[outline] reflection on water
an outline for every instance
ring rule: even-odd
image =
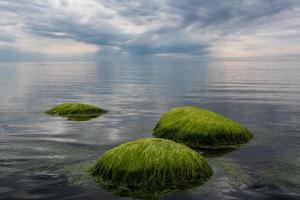
[[[233,151],[238,150],[238,147],[234,148],[230,148],[218,149],[210,149],[210,150],[208,149],[200,150],[201,155],[205,157],[205,158],[209,158],[220,157],[225,155]]]
[[[151,132],[161,114],[172,107],[186,105],[195,105],[218,112],[235,120],[247,127],[255,134],[251,142],[234,151],[226,152],[219,156],[209,156],[208,160],[215,171],[214,176],[206,183],[199,187],[162,196],[161,199],[242,199],[300,199],[300,134],[300,62],[196,62],[156,60],[138,61],[126,60],[119,62],[115,61],[105,62],[38,62],[0,63],[0,199],[100,199],[124,199],[98,187],[91,177],[87,176],[83,167],[92,163],[106,150],[121,143],[143,137],[151,137]],[[105,108],[111,112],[88,121],[69,121],[59,117],[53,117],[43,114],[48,108],[61,102],[71,101],[90,103]]]

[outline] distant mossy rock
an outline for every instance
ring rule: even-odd
[[[50,115],[54,115],[58,116],[65,117],[69,120],[80,121],[90,120],[91,119],[97,117],[102,114],[106,112],[106,111],[96,106],[87,104],[77,103],[63,103],[59,105],[45,112]]]
[[[135,192],[145,194],[148,192],[157,193],[164,191],[168,191],[176,189],[184,189],[193,185],[198,185],[202,183],[206,180],[213,174],[212,170],[208,164],[200,154],[186,146],[170,140],[155,138],[145,138],[120,145],[108,151],[100,157],[96,164],[92,167],[91,172],[96,178],[96,179],[104,188],[117,191],[119,195],[123,192],[123,195],[126,196],[126,192]]]
[[[157,137],[171,139],[177,142],[183,143],[191,147],[196,148],[218,149],[225,148],[232,148],[232,146],[245,143],[249,141],[253,137],[249,130],[243,127],[234,121],[228,118],[213,112],[207,110],[192,106],[185,106],[183,107],[174,108],[163,114],[161,118],[154,129],[154,133],[153,134]]]

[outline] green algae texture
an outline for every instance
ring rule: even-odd
[[[106,111],[96,106],[87,104],[79,103],[63,103],[59,105],[47,111],[46,110],[46,114],[57,116],[65,117],[69,120],[76,121],[82,121],[89,120],[93,118],[97,117],[102,114],[106,112]]]
[[[212,170],[208,164],[200,154],[186,146],[170,140],[155,138],[145,138],[120,145],[108,151],[101,156],[95,165],[91,168],[90,172],[101,185],[108,189],[126,193],[127,192],[139,192],[142,194],[146,194],[147,192],[156,193],[163,191],[178,189],[184,189],[194,185],[200,185],[209,178],[213,174]]]
[[[185,106],[181,107],[174,108],[164,113],[159,121],[153,131],[154,136],[161,138],[171,139],[177,142],[182,143],[194,148],[214,149],[223,148],[231,148],[235,145],[246,143],[253,137],[249,130],[243,127],[236,122],[228,118],[214,112],[209,111],[198,107],[190,106]]]

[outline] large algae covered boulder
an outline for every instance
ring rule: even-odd
[[[79,103],[63,103],[45,112],[48,113],[46,114],[58,116],[65,117],[69,120],[79,121],[83,121],[91,119],[97,117],[102,114],[106,112],[106,111],[96,106],[87,104]]]
[[[157,138],[145,138],[120,145],[108,151],[100,157],[96,164],[92,167],[91,172],[99,183],[109,189],[115,189],[120,192],[128,192],[132,191],[141,192],[145,194],[148,192],[157,193],[174,189],[183,189],[195,184],[201,184],[213,174],[212,170],[202,156],[195,151],[182,144],[175,143],[174,141]]]
[[[153,134],[157,137],[171,139],[177,142],[183,143],[191,147],[198,148],[207,148],[211,149],[226,148],[231,147],[234,145],[242,144],[247,142],[253,137],[249,130],[243,127],[236,122],[228,118],[213,112],[207,110],[192,106],[185,106],[183,107],[174,108],[163,114],[161,118],[154,129],[154,133]]]

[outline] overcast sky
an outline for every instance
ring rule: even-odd
[[[137,0],[133,1],[119,0],[0,0],[0,60],[28,60],[40,58],[74,58],[91,59],[95,57],[128,56],[192,56],[202,58],[246,58],[269,57],[300,57],[300,0],[175,0]]]

